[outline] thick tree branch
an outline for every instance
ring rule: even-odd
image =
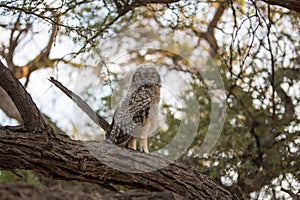
[[[106,131],[106,132],[110,130],[110,126],[108,122],[103,118],[93,111],[93,109],[84,101],[79,96],[68,89],[59,82],[52,77],[50,77],[49,81],[51,82],[57,87],[77,104],[79,108],[87,114],[90,118],[91,119],[104,130]]]
[[[281,0],[260,0],[262,1],[269,4],[273,5],[277,5],[283,7],[297,12],[300,13],[300,0],[283,0],[285,1]]]
[[[62,189],[52,188],[44,188],[40,189],[35,187],[21,184],[5,184],[0,186],[0,199],[17,199],[21,197],[22,200],[45,200],[54,199],[58,200],[77,199],[101,200],[122,199],[134,199],[138,200],[157,199],[180,200],[185,198],[175,194],[171,192],[153,192],[149,193],[133,192],[122,192],[124,193],[116,192],[111,192],[99,187],[92,186],[84,188],[79,187],[73,188],[66,188]]]
[[[24,124],[28,129],[33,130],[38,130],[45,129],[46,125],[40,112],[32,100],[31,96],[27,93],[25,89],[22,85],[8,68],[4,66],[2,62],[0,60],[0,85],[6,92],[10,97],[15,104],[22,117]]]
[[[10,170],[19,169],[30,169],[49,177],[57,179],[72,180],[94,183],[106,188],[110,188],[114,185],[120,184],[124,187],[130,189],[141,189],[144,191],[169,191],[191,199],[235,199],[235,197],[218,185],[212,180],[189,167],[176,161],[172,161],[153,155],[127,149],[124,149],[111,144],[103,143],[75,141],[64,135],[58,135],[53,133],[51,129],[44,131],[39,131],[34,134],[21,127],[0,127],[0,169]]]

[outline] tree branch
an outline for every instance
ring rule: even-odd
[[[281,188],[281,191],[285,192],[291,196],[294,200],[300,200],[300,195],[294,193],[290,190],[284,189],[286,188]]]
[[[133,192],[122,192],[124,193],[116,192],[111,192],[99,187],[91,186],[84,188],[79,187],[73,188],[55,189],[57,188],[44,188],[40,189],[35,187],[22,184],[4,184],[0,186],[0,199],[16,199],[22,197],[22,200],[45,200],[54,199],[58,200],[75,199],[83,199],[96,200],[103,199],[101,200],[122,199],[141,199],[145,200],[156,199],[183,200],[185,198],[175,194],[171,192],[153,192],[149,193]]]
[[[46,128],[47,127],[40,112],[33,101],[31,97],[26,91],[24,87],[22,85],[8,68],[4,66],[2,62],[0,60],[0,85],[6,92],[9,95],[16,106],[22,117],[25,126],[30,130],[41,130]]]
[[[110,130],[110,125],[104,118],[100,116],[96,113],[93,110],[89,105],[76,94],[71,91],[64,86],[58,81],[56,80],[52,77],[50,77],[49,81],[51,82],[57,87],[64,93],[73,101],[77,104],[80,109],[87,114],[90,118],[91,119],[104,130],[107,132]]]
[[[273,5],[277,5],[282,7],[298,12],[296,13],[300,13],[300,0],[283,0],[285,1],[279,0],[260,0],[262,1],[269,4]]]
[[[33,60],[29,61],[26,65],[19,67],[16,68],[15,71],[16,70],[15,74],[18,79],[22,78],[23,77],[27,77],[27,82],[26,80],[25,87],[28,83],[30,74],[34,71],[42,67],[52,67],[53,63],[49,57],[49,55],[56,37],[58,30],[59,26],[56,24],[59,24],[60,20],[60,16],[56,16],[55,20],[53,21],[57,22],[53,24],[52,27],[51,36],[50,34],[49,40],[46,46]]]
[[[215,29],[223,14],[226,8],[226,3],[220,3],[215,13],[213,18],[209,24],[207,30],[205,32],[194,30],[195,33],[199,35],[200,39],[202,38],[206,40],[210,46],[210,48],[211,48],[209,52],[211,57],[213,57],[217,56],[218,49],[219,49],[216,38],[215,39],[214,33],[214,29]]]
[[[114,185],[119,184],[128,189],[137,189],[145,191],[169,191],[191,199],[237,199],[235,197],[218,185],[208,177],[179,162],[169,160],[153,155],[118,147],[112,144],[91,142],[86,142],[71,140],[68,136],[56,134],[50,129],[33,133],[21,127],[0,127],[0,169],[8,170],[21,169],[26,169],[33,170],[50,178],[66,180],[77,180],[83,182],[88,182],[100,185],[105,188],[110,188]]]

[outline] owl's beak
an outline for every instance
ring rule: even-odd
[[[142,85],[146,85],[149,84],[149,80],[150,81],[148,77],[145,77],[142,83],[144,84]]]
[[[144,79],[142,83],[144,84],[142,85],[146,85],[149,84],[149,78],[148,77]]]

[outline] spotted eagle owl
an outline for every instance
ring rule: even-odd
[[[136,146],[137,138],[140,142],[140,151],[149,153],[147,142],[147,137],[157,129],[158,119],[158,107],[160,99],[160,95],[161,79],[159,74],[154,67],[139,67],[134,72],[131,78],[130,86],[125,97],[121,101],[116,108],[110,130],[106,133],[105,138],[106,141],[110,142],[122,147],[130,148],[136,150]]]

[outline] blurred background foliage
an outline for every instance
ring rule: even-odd
[[[300,58],[299,51],[300,33],[299,13],[277,6],[271,6],[260,1],[199,1],[195,0],[187,1],[164,0],[158,1],[110,1],[52,0],[48,1],[16,0],[0,1],[0,53],[1,59],[27,88],[51,125],[59,132],[63,132],[75,139],[101,141],[104,133],[79,110],[70,106],[72,102],[48,83],[47,78],[52,75],[80,95],[102,116],[110,122],[117,103],[126,92],[131,70],[137,66],[151,63],[157,66],[164,82],[164,95],[161,102],[160,129],[149,139],[150,151],[159,150],[172,141],[182,124],[189,120],[197,122],[197,132],[188,148],[184,151],[179,160],[210,176],[242,199],[286,199],[295,197],[300,191],[300,102]],[[222,78],[226,95],[225,100],[227,109],[225,121],[220,138],[215,137],[217,144],[212,151],[202,154],[200,149],[209,127],[212,114],[212,92],[209,88],[217,83],[204,76],[203,71],[213,70],[212,65],[217,68]],[[48,180],[31,171],[20,171],[14,172],[0,171],[0,183],[21,181],[38,186],[58,186],[61,182]],[[22,124],[22,120],[11,100],[0,87],[1,102],[0,125]],[[167,155],[177,151],[176,146],[160,153]],[[194,112],[185,107],[195,103],[199,105]],[[158,42],[160,48],[147,48],[148,44],[155,47]],[[209,65],[205,62],[209,58],[213,64]],[[169,38],[168,33],[174,33],[173,38]],[[191,100],[190,95],[195,97],[196,101]],[[190,137],[188,127],[186,137]]]

